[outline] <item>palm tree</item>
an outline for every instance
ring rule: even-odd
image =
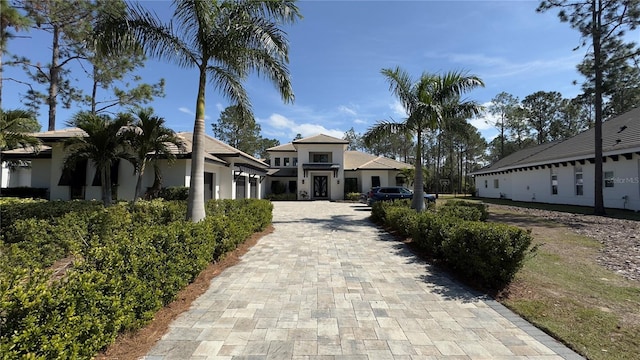
[[[2,151],[17,148],[31,148],[37,152],[39,149],[40,141],[29,133],[40,131],[40,125],[32,113],[24,110],[12,110],[4,111],[0,108],[0,166],[2,163]],[[1,179],[1,171],[0,173],[0,181]]]
[[[66,125],[76,127],[84,131],[87,136],[70,138],[65,141],[64,146],[68,153],[64,161],[65,168],[72,169],[82,160],[91,161],[100,175],[102,200],[105,206],[110,206],[112,199],[112,190],[111,167],[121,159],[132,161],[126,146],[125,129],[131,124],[131,117],[127,114],[118,114],[114,120],[107,115],[97,115],[86,112],[82,112],[75,115]]]
[[[123,21],[114,17],[113,21],[104,23],[104,27],[97,31],[102,34],[102,43],[105,49],[116,49],[120,46],[141,46],[149,56],[167,60],[181,66],[198,70],[198,92],[196,102],[190,184],[187,217],[196,223],[205,217],[204,196],[204,175],[205,93],[208,77],[223,95],[247,112],[251,111],[250,102],[242,83],[252,71],[265,76],[276,85],[284,102],[293,101],[293,95],[288,68],[288,44],[285,33],[279,27],[292,22],[301,17],[294,0],[274,0],[266,1],[244,0],[174,0],[173,20],[167,25],[138,5],[130,6],[128,15]]]
[[[136,118],[130,131],[126,132],[127,140],[133,151],[133,162],[135,170],[138,175],[135,192],[134,202],[142,196],[142,180],[146,167],[149,162],[153,162],[155,178],[154,186],[160,186],[161,179],[161,175],[157,160],[159,156],[164,156],[171,164],[176,158],[175,154],[171,151],[171,145],[175,145],[181,152],[184,148],[184,142],[176,135],[174,131],[166,127],[164,118],[153,115],[153,110],[149,108],[147,109],[140,109],[134,113]]]
[[[449,119],[459,117],[468,117],[480,111],[480,107],[476,102],[460,100],[460,94],[479,86],[484,86],[483,82],[476,76],[466,74],[459,72],[449,72],[442,75],[424,73],[415,83],[406,71],[397,67],[393,69],[382,69],[381,72],[389,84],[389,89],[400,101],[408,116],[403,122],[385,121],[380,121],[372,127],[364,134],[363,139],[368,146],[392,134],[398,133],[405,134],[416,134],[416,149],[414,192],[412,207],[418,211],[424,210],[423,190],[422,138],[425,131],[439,129]]]

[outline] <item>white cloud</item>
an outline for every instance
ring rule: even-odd
[[[362,119],[355,119],[354,122],[356,124],[367,124],[368,122]]]
[[[305,137],[311,136],[319,134],[323,134],[339,138],[343,138],[344,131],[337,129],[329,129],[320,124],[306,123],[299,124],[283,115],[274,113],[265,120],[260,120],[261,123],[265,125],[264,129],[264,133],[270,136],[275,136],[279,138],[289,138],[293,139],[298,133]]]
[[[357,112],[354,110],[346,106],[342,105],[338,108],[339,111],[350,115],[357,116]]]
[[[279,114],[273,114],[266,120],[266,124],[267,124],[272,127],[279,129],[283,129],[290,128],[294,125],[293,121],[288,119],[284,116]]]
[[[506,77],[525,73],[534,74],[571,70],[575,69],[576,64],[580,62],[583,56],[581,53],[574,53],[569,56],[560,57],[548,59],[537,59],[520,62],[514,61],[505,57],[490,56],[480,53],[473,53],[469,54],[461,53],[437,53],[429,52],[424,55],[429,58],[445,59],[449,62],[467,65],[473,65],[474,69],[479,67],[491,69],[483,72],[483,77]]]
[[[186,114],[193,116],[196,114],[189,109],[185,107],[181,107],[177,109],[179,111]],[[209,120],[211,118],[207,115],[204,116],[205,120]]]
[[[389,107],[393,112],[396,115],[400,117],[405,118],[408,116],[403,106],[400,102],[401,101],[396,100],[395,102],[389,105]]]

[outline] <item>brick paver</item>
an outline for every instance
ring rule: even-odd
[[[190,309],[172,323],[169,330],[147,355],[145,359],[333,359],[337,360],[420,359],[583,359],[572,351],[532,326],[493,300],[468,290],[419,259],[398,242],[368,221],[369,208],[358,204],[323,202],[275,202],[274,207],[274,232],[264,237],[235,265],[214,278],[208,291],[195,301]]]

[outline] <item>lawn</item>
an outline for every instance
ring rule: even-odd
[[[602,245],[596,240],[576,234],[563,225],[533,216],[518,214],[501,207],[490,207],[492,221],[504,222],[531,229],[539,249],[536,256],[529,259],[509,287],[499,298],[502,303],[532,323],[566,344],[589,359],[637,359],[640,352],[640,283],[625,279],[598,264],[596,259]],[[530,208],[539,205],[542,209],[583,213],[585,208],[536,204],[527,204]],[[514,202],[508,201],[508,205],[515,206]]]

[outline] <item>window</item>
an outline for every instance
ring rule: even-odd
[[[315,163],[328,163],[331,161],[328,153],[312,153],[311,156],[312,162]]]
[[[297,166],[298,164],[298,159],[297,157],[293,157],[292,164],[292,166]]]
[[[289,193],[295,194],[297,190],[297,181],[295,180],[290,180],[288,184],[288,187]]]
[[[487,188],[488,188],[488,180],[485,179],[484,182],[484,187]]]
[[[499,179],[494,179],[494,188],[497,188],[495,189],[499,188]]]
[[[583,180],[583,176],[582,167],[580,166],[575,166],[574,170],[575,174],[575,194],[579,196],[583,196],[583,185],[584,187]]]
[[[289,157],[285,157],[283,161],[283,165],[286,167],[288,167],[290,162],[290,158]]]
[[[345,194],[351,193],[358,192],[358,183],[357,178],[345,178],[345,184],[344,188]]]
[[[274,166],[280,166],[281,164],[280,158],[275,158],[275,162]]]
[[[551,171],[551,189],[552,195],[557,195],[558,193],[558,176],[555,168],[552,168]]]
[[[612,171],[605,171],[604,174],[604,187],[607,188],[613,188],[614,186],[614,172]]]
[[[371,179],[372,187],[379,187],[380,185],[380,177],[378,176],[372,176]]]

